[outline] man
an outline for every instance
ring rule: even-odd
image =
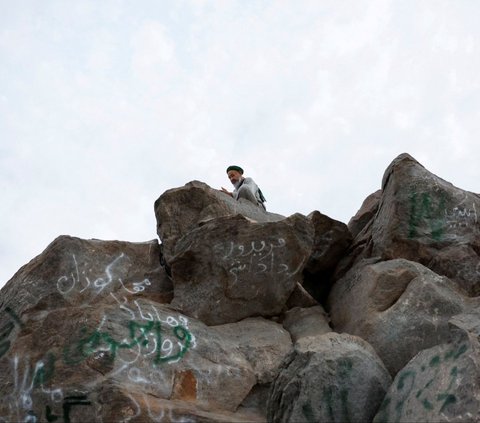
[[[234,187],[234,191],[230,192],[222,186],[221,191],[231,196],[235,199],[243,198],[261,207],[266,211],[266,208],[264,204],[265,200],[261,191],[252,178],[248,177],[246,178],[242,176],[244,172],[242,168],[235,165],[227,167],[227,174],[230,181]]]

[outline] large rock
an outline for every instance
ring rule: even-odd
[[[189,232],[199,226],[202,222],[221,217],[240,214],[258,222],[271,222],[281,220],[286,217],[276,214],[267,212],[245,199],[236,200],[222,192],[212,188],[200,181],[192,181],[181,187],[168,190],[155,201],[154,208],[157,224],[157,233],[162,241],[164,248],[163,252],[166,262],[170,265],[177,241]]]
[[[332,330],[329,324],[329,318],[321,305],[316,305],[316,306],[304,308],[299,307],[295,307],[287,311],[282,322],[283,326],[290,334],[294,342],[295,342],[304,337],[321,335],[332,331]]]
[[[50,415],[65,417],[65,404],[72,404],[89,412],[88,418],[83,414],[84,421],[117,421],[141,414],[146,421],[151,409],[163,408],[165,400],[188,402],[191,408],[211,412],[234,412],[256,383],[254,371],[237,344],[223,337],[216,331],[161,304],[142,298],[120,304],[107,296],[103,304],[82,304],[77,307],[59,308],[19,314],[14,324],[19,326],[17,338],[0,362],[0,417],[7,421],[24,421],[32,415],[43,421]],[[108,392],[112,387],[130,394],[116,405]],[[173,410],[176,403],[171,403],[166,409]]]
[[[173,297],[173,284],[160,264],[160,248],[157,240],[138,243],[115,241],[88,240],[67,236],[59,236],[42,253],[20,269],[2,289],[0,297],[4,304],[15,309],[16,313],[22,313],[28,309],[52,309],[73,306],[84,303],[93,304],[104,301],[109,296],[121,302],[131,297],[145,296],[158,302],[170,302]]]
[[[364,266],[359,265],[351,270],[345,277],[336,282],[329,296],[329,303],[332,325],[335,330],[360,336],[373,346],[393,376],[420,350],[448,341],[451,335],[448,322],[452,316],[467,310],[480,303],[477,299],[471,299],[446,277],[441,277],[420,264],[402,259],[397,259]]]
[[[374,421],[379,423],[388,422],[476,422],[480,421],[480,347],[477,336],[444,344],[422,351],[409,362],[397,375],[386,396]]]
[[[383,177],[381,198],[376,212],[369,223],[362,223],[363,228],[357,235],[353,244],[355,248],[348,259],[343,261],[341,268],[351,266],[353,261],[369,257],[379,257],[383,260],[403,258],[421,263],[437,273],[449,277],[472,296],[480,295],[480,274],[479,270],[480,234],[477,210],[480,210],[480,197],[476,194],[460,189],[431,173],[409,155],[403,154],[395,159],[387,169]]]
[[[235,340],[224,338],[214,329],[184,315],[162,303],[172,298],[172,283],[159,263],[159,247],[156,241],[141,243],[112,242],[59,237],[41,254],[21,269],[0,292],[0,421],[69,421],[74,422],[97,421],[156,421],[161,417],[175,419],[191,418],[206,421],[257,421],[263,417],[250,407],[248,413],[236,410],[250,394],[257,381],[254,370]]]
[[[378,210],[379,204],[381,199],[382,191],[378,189],[377,191],[369,195],[363,202],[360,208],[354,216],[350,220],[348,223],[348,228],[354,238],[370,223]]]
[[[346,422],[350,421],[367,422],[372,420],[391,382],[390,376],[373,349],[363,339],[345,334],[330,333],[319,336],[302,338],[296,345],[294,351],[288,356],[280,373],[273,385],[268,403],[268,422]]]
[[[221,325],[215,327],[222,339],[227,339],[231,340],[232,344],[237,345],[239,349],[245,356],[250,363],[255,373],[258,384],[267,384],[273,381],[277,374],[280,366],[286,356],[291,351],[292,343],[289,333],[279,324],[262,318],[248,318],[239,322]]]
[[[174,282],[174,298],[171,304],[189,315],[211,325],[216,325],[233,322],[252,316],[273,316],[281,312],[297,283],[302,280],[302,272],[311,251],[313,240],[313,228],[309,220],[304,216],[297,214],[278,222],[256,223],[240,215],[213,219],[191,231],[176,243],[175,255],[171,260],[171,269]]]
[[[307,216],[312,222],[315,232],[313,249],[306,266],[305,270],[311,274],[324,273],[331,272],[336,266],[338,262],[346,252],[352,241],[352,236],[347,226],[343,223],[324,215],[318,211],[314,211]]]
[[[304,287],[317,301],[321,302],[325,301],[326,296],[331,286],[333,273],[338,263],[346,253],[352,242],[352,236],[347,226],[343,223],[336,220],[332,219],[318,211],[314,211],[307,216],[311,221],[315,231],[314,242],[311,254],[304,270]]]

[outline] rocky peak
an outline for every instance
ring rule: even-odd
[[[428,171],[409,154],[401,154],[386,169],[381,189],[367,198],[347,226],[317,211],[287,217],[268,212],[244,200],[237,201],[197,180],[164,192],[154,203],[159,239],[140,243],[78,239],[60,235],[40,255],[21,268],[0,292],[0,421],[131,422],[392,421],[479,421],[479,297],[480,293],[478,195],[459,189]]]

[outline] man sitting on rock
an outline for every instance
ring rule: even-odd
[[[252,178],[248,177],[246,178],[242,176],[244,172],[242,168],[236,165],[232,165],[227,168],[228,178],[235,188],[233,192],[230,192],[222,186],[221,190],[225,193],[237,200],[243,198],[261,207],[266,210],[264,203],[266,201],[261,191]]]

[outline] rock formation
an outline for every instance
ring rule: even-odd
[[[236,201],[198,180],[164,192],[154,204],[159,239],[141,243],[89,240],[60,235],[44,252],[20,269],[0,292],[0,422],[307,422],[480,421],[479,397],[480,273],[479,195],[457,188],[429,172],[408,154],[402,154],[386,169],[381,189],[368,197],[347,226],[315,210],[307,216],[297,214],[287,217],[265,211],[244,200]]]

